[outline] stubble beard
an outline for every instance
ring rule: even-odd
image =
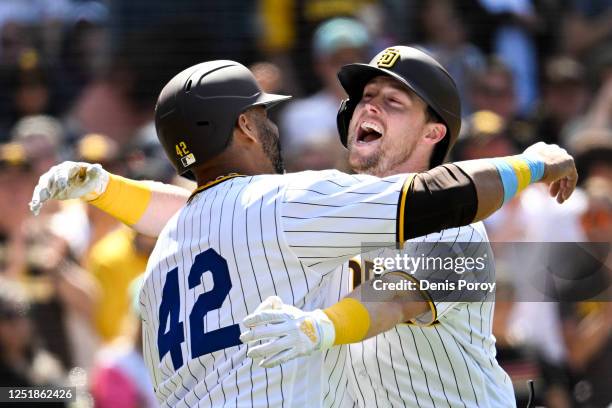
[[[351,148],[349,148],[349,164],[353,171],[359,174],[366,174],[378,177],[385,177],[398,174],[398,171],[392,171],[407,161],[410,156],[411,151],[405,152],[399,156],[386,156],[381,148],[375,151],[367,157],[359,157],[356,163],[351,162]]]
[[[350,159],[352,153],[349,149],[349,164],[352,170],[357,173],[362,174],[376,175],[378,173],[378,169],[382,155],[380,151],[377,151],[367,157],[359,157],[356,163],[351,162]]]
[[[262,149],[271,162],[275,172],[278,174],[283,174],[285,170],[281,152],[281,148],[278,133],[274,131],[273,127],[262,119],[259,124],[260,134],[260,140],[262,144]]]

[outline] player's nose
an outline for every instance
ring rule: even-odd
[[[372,114],[376,114],[380,113],[380,107],[379,102],[377,98],[371,98],[371,99],[364,103],[364,110],[368,113]]]

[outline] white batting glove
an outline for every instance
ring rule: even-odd
[[[240,335],[240,340],[244,343],[249,343],[249,350],[246,355],[259,363],[259,367],[270,368],[301,356],[308,355],[318,350],[325,350],[333,346],[335,338],[335,329],[333,324],[326,314],[320,309],[309,312],[305,312],[291,305],[284,304],[278,296],[271,296],[264,300],[257,309],[243,320],[243,324],[250,329]],[[271,339],[270,341],[259,345],[257,341]]]
[[[81,198],[88,201],[96,198],[102,194],[106,189],[108,185],[110,174],[98,164],[93,164],[81,162],[77,162],[65,161],[58,165],[52,167],[40,177],[39,181],[34,190],[32,198],[29,204],[30,210],[37,216],[44,203],[50,199],[64,200],[68,199]]]

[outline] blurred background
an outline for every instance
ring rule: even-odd
[[[102,213],[79,202],[51,203],[38,218],[30,215],[27,205],[39,176],[54,164],[67,159],[102,163],[109,171],[138,179],[154,179],[189,186],[175,176],[157,141],[152,123],[154,102],[162,86],[177,72],[202,60],[230,58],[250,66],[264,91],[293,94],[295,100],[271,114],[280,127],[284,157],[288,171],[334,168],[346,170],[345,153],[337,137],[335,118],[339,101],[345,96],[336,79],[336,72],[344,63],[366,62],[381,49],[394,44],[417,45],[433,54],[447,68],[459,86],[463,105],[463,133],[452,157],[458,160],[510,155],[537,141],[560,144],[577,157],[582,189],[562,207],[546,197],[546,191],[533,186],[486,222],[492,242],[612,242],[612,1],[604,0],[225,0],[0,0],[0,386],[57,384],[80,386],[76,407],[147,407],[156,405],[141,356],[139,321],[133,298],[155,240],[136,234]],[[527,399],[526,379],[535,379],[539,404],[551,407],[607,407],[612,401],[612,312],[609,267],[586,271],[599,276],[603,302],[517,302],[522,286],[503,247],[496,251],[498,287],[494,332],[498,342],[498,360],[513,378],[520,407]],[[610,252],[601,258],[610,265]]]

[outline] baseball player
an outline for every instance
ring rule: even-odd
[[[462,301],[459,289],[454,297],[439,293],[422,299],[418,291],[408,293],[401,298],[378,303],[364,302],[369,312],[360,318],[354,313],[335,317],[360,324],[367,340],[351,344],[344,350],[335,347],[324,355],[330,385],[324,389],[325,403],[331,406],[344,397],[336,392],[346,386],[355,405],[385,407],[395,406],[426,407],[432,406],[507,407],[516,405],[511,381],[495,359],[495,340],[492,334],[494,295],[490,293],[476,300],[473,293],[462,293],[469,301]],[[459,132],[460,104],[456,87],[446,70],[424,53],[412,48],[397,46],[383,51],[368,64],[353,64],[345,66],[339,71],[339,79],[349,97],[340,110],[338,118],[341,141],[348,147],[350,165],[357,171],[382,177],[405,172],[418,172],[440,164],[456,140]],[[241,336],[243,341],[273,340],[261,345],[254,344],[248,354],[266,367],[271,367],[316,349],[321,351],[320,342],[311,340],[298,329],[306,320],[318,327],[319,312],[303,312],[274,298],[265,301],[256,312],[243,321],[251,329]],[[494,281],[492,252],[482,222],[468,226],[446,230],[409,240],[405,252],[415,258],[425,251],[430,260],[440,256],[463,258],[477,254],[487,256],[486,270],[479,274],[481,280]],[[416,137],[414,124],[424,123],[406,113],[407,125],[392,130],[392,114],[396,103],[419,103],[421,115],[435,117],[447,129],[441,129],[442,138],[435,134],[435,146],[425,145]],[[447,284],[451,279],[457,288],[469,275],[419,269],[408,276],[427,282],[437,279]],[[381,139],[360,133],[355,125],[362,121],[387,130]],[[344,294],[355,279],[337,283],[338,291]],[[349,295],[350,299],[364,299],[360,287]],[[358,277],[365,276],[362,262],[353,268]],[[427,298],[432,299],[431,309],[421,303]],[[316,332],[321,332],[334,326],[322,325]],[[334,337],[335,333],[325,333],[322,337]],[[364,322],[370,320],[370,327],[366,330]],[[370,280],[365,287],[372,289]]]
[[[143,318],[144,352],[160,404],[167,406],[219,405],[236,406],[311,406],[320,404],[322,355],[316,351],[304,359],[265,370],[246,358],[247,346],[239,341],[240,321],[269,296],[279,293],[297,306],[311,311],[327,305],[330,279],[338,275],[348,276],[347,258],[359,253],[361,242],[407,239],[445,227],[465,225],[485,217],[499,207],[508,184],[496,165],[486,160],[451,164],[417,175],[402,174],[382,179],[366,175],[348,175],[336,171],[306,172],[287,175],[260,175],[280,170],[277,128],[267,119],[264,107],[283,99],[260,91],[248,69],[233,61],[214,61],[190,67],[171,80],[161,92],[156,109],[156,125],[160,141],[179,173],[195,177],[199,186],[182,209],[163,228],[149,263],[140,299]],[[132,182],[107,173],[98,166],[65,162],[42,176],[30,206],[36,211],[47,198],[83,197],[130,225],[145,225],[143,217],[155,217],[153,209],[174,193],[155,184]],[[534,171],[529,180],[556,183],[560,201],[568,197],[574,187],[575,170],[572,158],[558,148],[542,145],[534,149],[532,158],[518,156],[507,160],[530,160]],[[342,315],[341,310],[326,310],[320,313],[326,316]],[[436,221],[427,216],[428,209],[439,211]],[[336,325],[332,318],[318,320],[319,324]],[[456,207],[443,206],[443,202],[456,202]],[[340,341],[339,335],[324,342]],[[560,179],[570,179],[561,186]],[[373,131],[366,123],[364,130]]]

